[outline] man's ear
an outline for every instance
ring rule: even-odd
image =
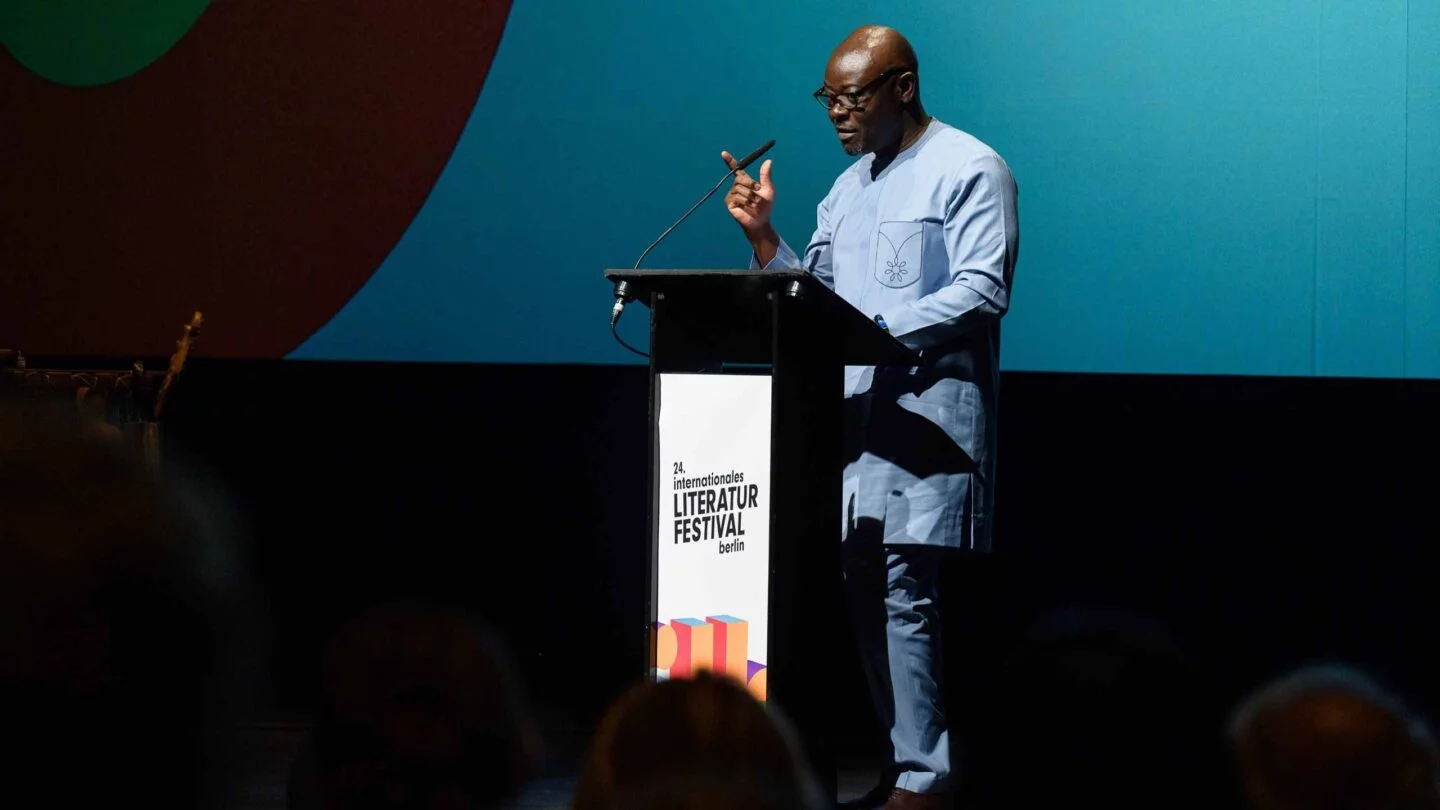
[[[912,103],[918,96],[918,76],[913,72],[907,72],[896,78],[897,88],[899,91],[901,101],[906,104]]]

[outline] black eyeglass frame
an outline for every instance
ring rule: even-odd
[[[896,67],[885,70],[873,79],[853,92],[835,93],[828,93],[825,85],[818,89],[812,95],[828,112],[838,101],[843,109],[850,111],[864,110],[863,105],[884,81],[894,76],[910,72],[910,68],[902,67]]]

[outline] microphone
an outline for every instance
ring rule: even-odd
[[[775,140],[771,139],[737,163],[736,167],[731,173],[744,170],[756,160],[771,149],[775,144]]]
[[[735,167],[731,169],[698,201],[677,220],[664,231],[643,251],[632,269],[638,269],[645,258],[657,245],[706,201],[728,180],[736,173],[742,171],[766,153],[775,145],[776,141],[771,139],[736,163]],[[613,330],[626,304],[634,298],[630,292],[628,282],[621,280],[616,283],[615,302],[612,308],[611,325]]]

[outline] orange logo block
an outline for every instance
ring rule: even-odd
[[[678,648],[676,660],[671,668],[671,676],[679,678],[692,677],[697,671],[713,669],[714,651],[714,626],[704,621],[686,618],[673,620],[671,624],[675,630]]]
[[[712,660],[716,669],[726,674],[737,678],[743,683],[748,682],[748,622],[728,615],[706,617],[706,621],[714,628]]]

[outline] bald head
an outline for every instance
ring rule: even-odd
[[[883,69],[899,67],[918,73],[918,61],[912,46],[904,36],[892,28],[875,25],[866,25],[855,30],[832,51],[831,64],[844,63],[858,67],[879,66]]]
[[[1262,810],[1273,808],[1431,808],[1440,807],[1436,751],[1428,730],[1395,698],[1364,674],[1349,668],[1329,666],[1303,669],[1267,685],[1242,704],[1231,721],[1231,738],[1248,794]]]

